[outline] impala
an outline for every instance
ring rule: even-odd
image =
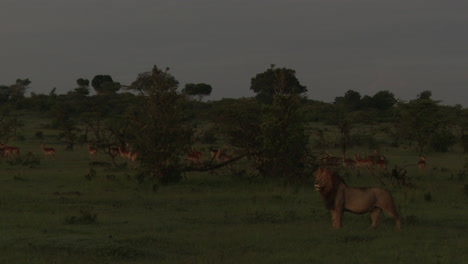
[[[130,154],[130,151],[129,151],[125,149],[121,147],[123,146],[118,146],[118,150],[121,157],[125,159],[129,158]]]
[[[200,164],[202,160],[202,153],[198,151],[194,150],[192,150],[187,154],[186,159],[195,164]]]
[[[138,152],[132,151],[129,145],[127,144],[125,149],[120,146],[118,146],[118,152],[122,158],[127,159],[131,162],[132,166],[138,157]]]
[[[360,158],[359,154],[355,154],[354,157],[355,155],[356,166],[359,167],[365,167],[372,173],[373,166],[373,162],[371,158],[366,158],[364,159]]]
[[[418,166],[420,170],[424,170],[425,169],[427,165],[426,158],[425,156],[421,156],[419,162],[418,160],[417,166]]]
[[[129,155],[128,153],[128,158],[133,165],[137,159],[139,155],[138,152],[132,151],[130,151]]]
[[[47,148],[46,149],[45,144],[41,144],[41,149],[42,147],[43,152],[46,157],[49,156],[53,158],[55,158],[55,149],[53,148]]]
[[[340,159],[331,155],[332,154],[327,151],[326,152],[323,156],[320,161],[319,161],[321,165],[326,166],[330,166],[334,167],[339,165],[339,163]]]
[[[343,154],[343,159],[342,163],[344,167],[354,169],[356,166],[356,161],[352,159],[348,158],[344,158],[346,157]]]
[[[91,146],[91,144],[87,144],[88,148],[89,155],[94,156],[97,154],[97,148]]]
[[[380,156],[380,159],[377,160],[376,163],[377,166],[382,169],[386,169],[386,160],[384,156]]]
[[[229,147],[228,145],[223,145],[223,147],[221,148],[209,148],[209,149],[211,156],[211,161],[213,161],[215,159],[219,161],[219,155],[224,152],[224,154]]]
[[[111,156],[115,157],[119,155],[120,155],[120,153],[119,148],[111,147],[110,149],[109,147],[109,152]]]
[[[5,144],[1,144],[0,147],[2,150],[3,148],[3,153],[6,158],[8,158],[12,157],[16,155],[19,155],[20,152],[18,147],[6,146]]]

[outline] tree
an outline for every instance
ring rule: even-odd
[[[148,92],[152,89],[154,84],[153,82],[152,73],[150,72],[142,72],[144,73],[139,73],[136,80],[132,82],[132,84],[126,89],[137,91],[141,94],[144,94]]]
[[[355,111],[360,109],[361,107],[361,97],[360,93],[353,90],[348,90],[343,97],[336,97],[335,100],[335,104],[344,108],[343,110],[347,112],[350,111]]]
[[[5,103],[9,101],[10,100],[11,92],[10,87],[5,85],[0,85],[0,103]]]
[[[71,94],[81,96],[88,96],[90,92],[89,87],[90,83],[88,79],[79,78],[76,82],[78,86],[78,87],[73,90]]]
[[[96,75],[92,80],[91,84],[95,90],[98,95],[105,94],[111,94],[115,93],[119,90],[121,86],[119,82],[114,82],[111,76],[109,75]]]
[[[5,143],[9,141],[9,140],[17,135],[17,128],[22,126],[22,125],[18,120],[17,118],[12,116],[10,109],[6,107],[2,107],[1,109],[0,107],[0,141],[1,143]]]
[[[386,111],[392,108],[397,102],[395,98],[394,94],[386,90],[384,91],[380,91],[375,94],[372,98],[373,104],[374,107],[381,111]]]
[[[27,78],[25,79],[17,79],[15,83],[16,84],[14,84],[10,86],[10,100],[15,101],[17,101],[24,98],[25,93],[31,83],[31,81]]]
[[[85,87],[85,88],[89,87],[90,83],[88,79],[79,78],[78,80],[77,78],[77,85],[80,87]]]
[[[398,127],[403,128],[402,132],[406,138],[414,140],[417,142],[419,154],[421,155],[430,141],[433,134],[439,129],[445,128],[444,119],[440,114],[440,109],[437,102],[429,99],[416,99],[418,100],[413,100],[406,104],[400,104],[399,109],[400,118]]]
[[[151,75],[152,85],[139,86],[145,88],[140,90],[142,93],[139,97],[139,104],[129,111],[128,116],[131,125],[133,138],[129,140],[131,144],[139,154],[141,164],[140,173],[142,179],[148,178],[155,179],[162,183],[176,182],[180,180],[183,169],[180,163],[180,157],[186,153],[190,147],[191,138],[193,133],[190,127],[183,123],[180,109],[184,98],[177,93],[178,81],[168,72],[168,68],[164,71],[160,70],[157,66],[154,66]]]
[[[196,84],[192,83],[187,83],[189,84],[186,84],[184,89],[182,89],[182,93],[186,94],[190,96],[198,96],[199,101],[201,101],[202,100],[204,96],[208,96],[211,94],[212,90],[212,89],[211,85],[204,83],[200,83]]]
[[[248,153],[249,159],[253,162],[253,166],[262,177],[283,179],[287,182],[301,182],[303,179],[307,154],[308,137],[305,133],[304,124],[304,118],[300,113],[299,108],[302,97],[297,93],[292,93],[288,88],[287,78],[291,77],[278,71],[278,75],[273,75],[272,84],[277,85],[271,92],[272,102],[268,105],[263,105],[257,100],[241,99],[229,105],[224,113],[218,113],[217,118],[228,133],[230,144],[237,149],[239,153]]]
[[[306,86],[301,85],[299,81],[295,76],[296,72],[294,70],[285,68],[275,68],[275,65],[271,65],[270,69],[269,69],[262,73],[257,74],[255,77],[251,78],[251,84],[250,89],[254,91],[257,95],[256,96],[257,100],[263,103],[269,104],[273,103],[273,99],[274,95],[279,93],[287,95],[290,94],[302,94],[307,92]]]
[[[67,143],[67,150],[73,150],[75,144],[78,138],[78,135],[81,130],[78,125],[75,118],[76,114],[75,110],[72,105],[65,102],[62,102],[55,105],[51,112],[51,113],[54,118],[55,126],[62,131],[59,136],[61,140]]]
[[[426,100],[427,100],[431,99],[432,93],[431,91],[427,90],[424,91],[417,95],[417,99]]]
[[[461,137],[460,137],[464,151],[464,153],[468,153],[468,109],[466,108],[462,110],[461,110],[460,114],[459,125],[461,129]]]

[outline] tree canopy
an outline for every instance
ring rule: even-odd
[[[92,80],[91,85],[92,83],[92,86],[95,90],[98,95],[103,94],[112,94],[117,92],[121,87],[120,83],[116,82],[115,83],[110,75],[96,75]]]
[[[256,93],[256,97],[260,102],[269,104],[273,103],[273,98],[275,94],[302,94],[308,91],[307,90],[306,86],[303,86],[296,77],[296,73],[294,70],[286,68],[275,68],[275,65],[271,65],[269,69],[262,73],[256,74],[256,77],[251,78],[251,82],[250,89]]]
[[[187,83],[189,84],[186,84],[184,89],[182,89],[182,93],[186,94],[190,96],[197,96],[200,102],[202,100],[204,96],[208,96],[211,94],[212,90],[212,86],[208,84],[204,83],[200,83],[196,84],[192,83]]]

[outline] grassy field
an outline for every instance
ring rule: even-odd
[[[49,137],[55,132],[37,128],[30,128],[25,141],[13,143],[21,148],[23,155],[28,152],[40,158],[40,164],[34,167],[14,165],[2,160],[0,167],[0,263],[361,263],[468,263],[468,199],[467,156],[459,153],[435,154],[428,155],[429,168],[423,173],[416,170],[416,166],[408,167],[408,173],[416,187],[395,187],[384,177],[385,188],[392,191],[403,219],[401,231],[394,230],[394,221],[385,215],[381,215],[381,225],[375,230],[369,230],[370,216],[345,213],[342,230],[331,229],[330,215],[325,209],[318,193],[314,190],[312,176],[309,184],[303,187],[285,186],[276,182],[259,180],[251,181],[236,179],[226,171],[219,173],[188,173],[182,183],[153,190],[150,186],[134,181],[133,171],[95,166],[91,175],[89,162],[107,160],[101,153],[95,158],[89,157],[85,146],[79,146],[73,151],[65,151],[63,146]],[[381,186],[377,172],[374,176],[363,171],[344,173],[349,186]],[[385,153],[391,165],[415,163],[418,158],[414,152],[392,149]],[[39,146],[42,141],[58,150],[56,159],[45,159]],[[36,130],[43,130],[46,138],[41,140],[33,137]],[[28,125],[40,126],[40,120]]]

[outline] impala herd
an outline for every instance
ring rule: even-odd
[[[324,153],[323,157],[319,161],[322,166],[338,166],[341,164],[343,167],[351,169],[365,168],[372,173],[374,169],[374,164],[378,169],[387,170],[387,159],[383,155],[379,154],[377,150],[374,150],[373,154],[363,158],[358,154],[354,154],[354,159],[348,158],[344,155],[340,158],[334,156],[327,151]],[[419,171],[424,171],[427,166],[426,160],[426,156],[421,156],[419,161],[415,165],[421,170]]]
[[[326,151],[319,163],[325,166],[337,166],[341,164],[343,167],[351,169],[365,168],[372,173],[375,165],[376,165],[378,169],[387,170],[387,161],[385,157],[374,150],[373,154],[363,158],[358,154],[354,154],[354,159],[348,158],[344,155],[340,158],[334,156]],[[108,148],[111,156],[120,156],[129,161],[133,165],[136,161],[138,159],[139,153],[135,151],[127,144],[125,149],[121,146]],[[210,162],[216,161],[220,163],[228,161],[232,159],[232,155],[228,155],[228,146],[225,145],[221,148],[208,148],[210,155]],[[20,152],[19,148],[14,146],[8,146],[5,144],[0,144],[0,156],[9,159],[19,156]],[[193,149],[186,154],[185,159],[192,165],[201,165],[203,161],[203,156],[201,152]],[[45,157],[55,158],[55,149],[50,147],[46,147],[45,144],[39,144]],[[424,171],[427,166],[426,156],[421,156],[419,161],[416,164],[420,171]],[[87,144],[89,156],[93,157],[97,155],[98,149],[90,144]],[[230,168],[229,162],[226,167]]]
[[[227,151],[229,147],[225,145],[221,148],[211,148],[213,147],[208,148],[208,149],[210,153],[210,163],[214,161],[217,161],[221,163],[232,159],[232,156],[227,153]],[[202,153],[196,150],[192,150],[187,154],[186,159],[190,163],[194,165],[201,165],[203,161]],[[231,168],[231,164],[226,164],[226,167]]]

